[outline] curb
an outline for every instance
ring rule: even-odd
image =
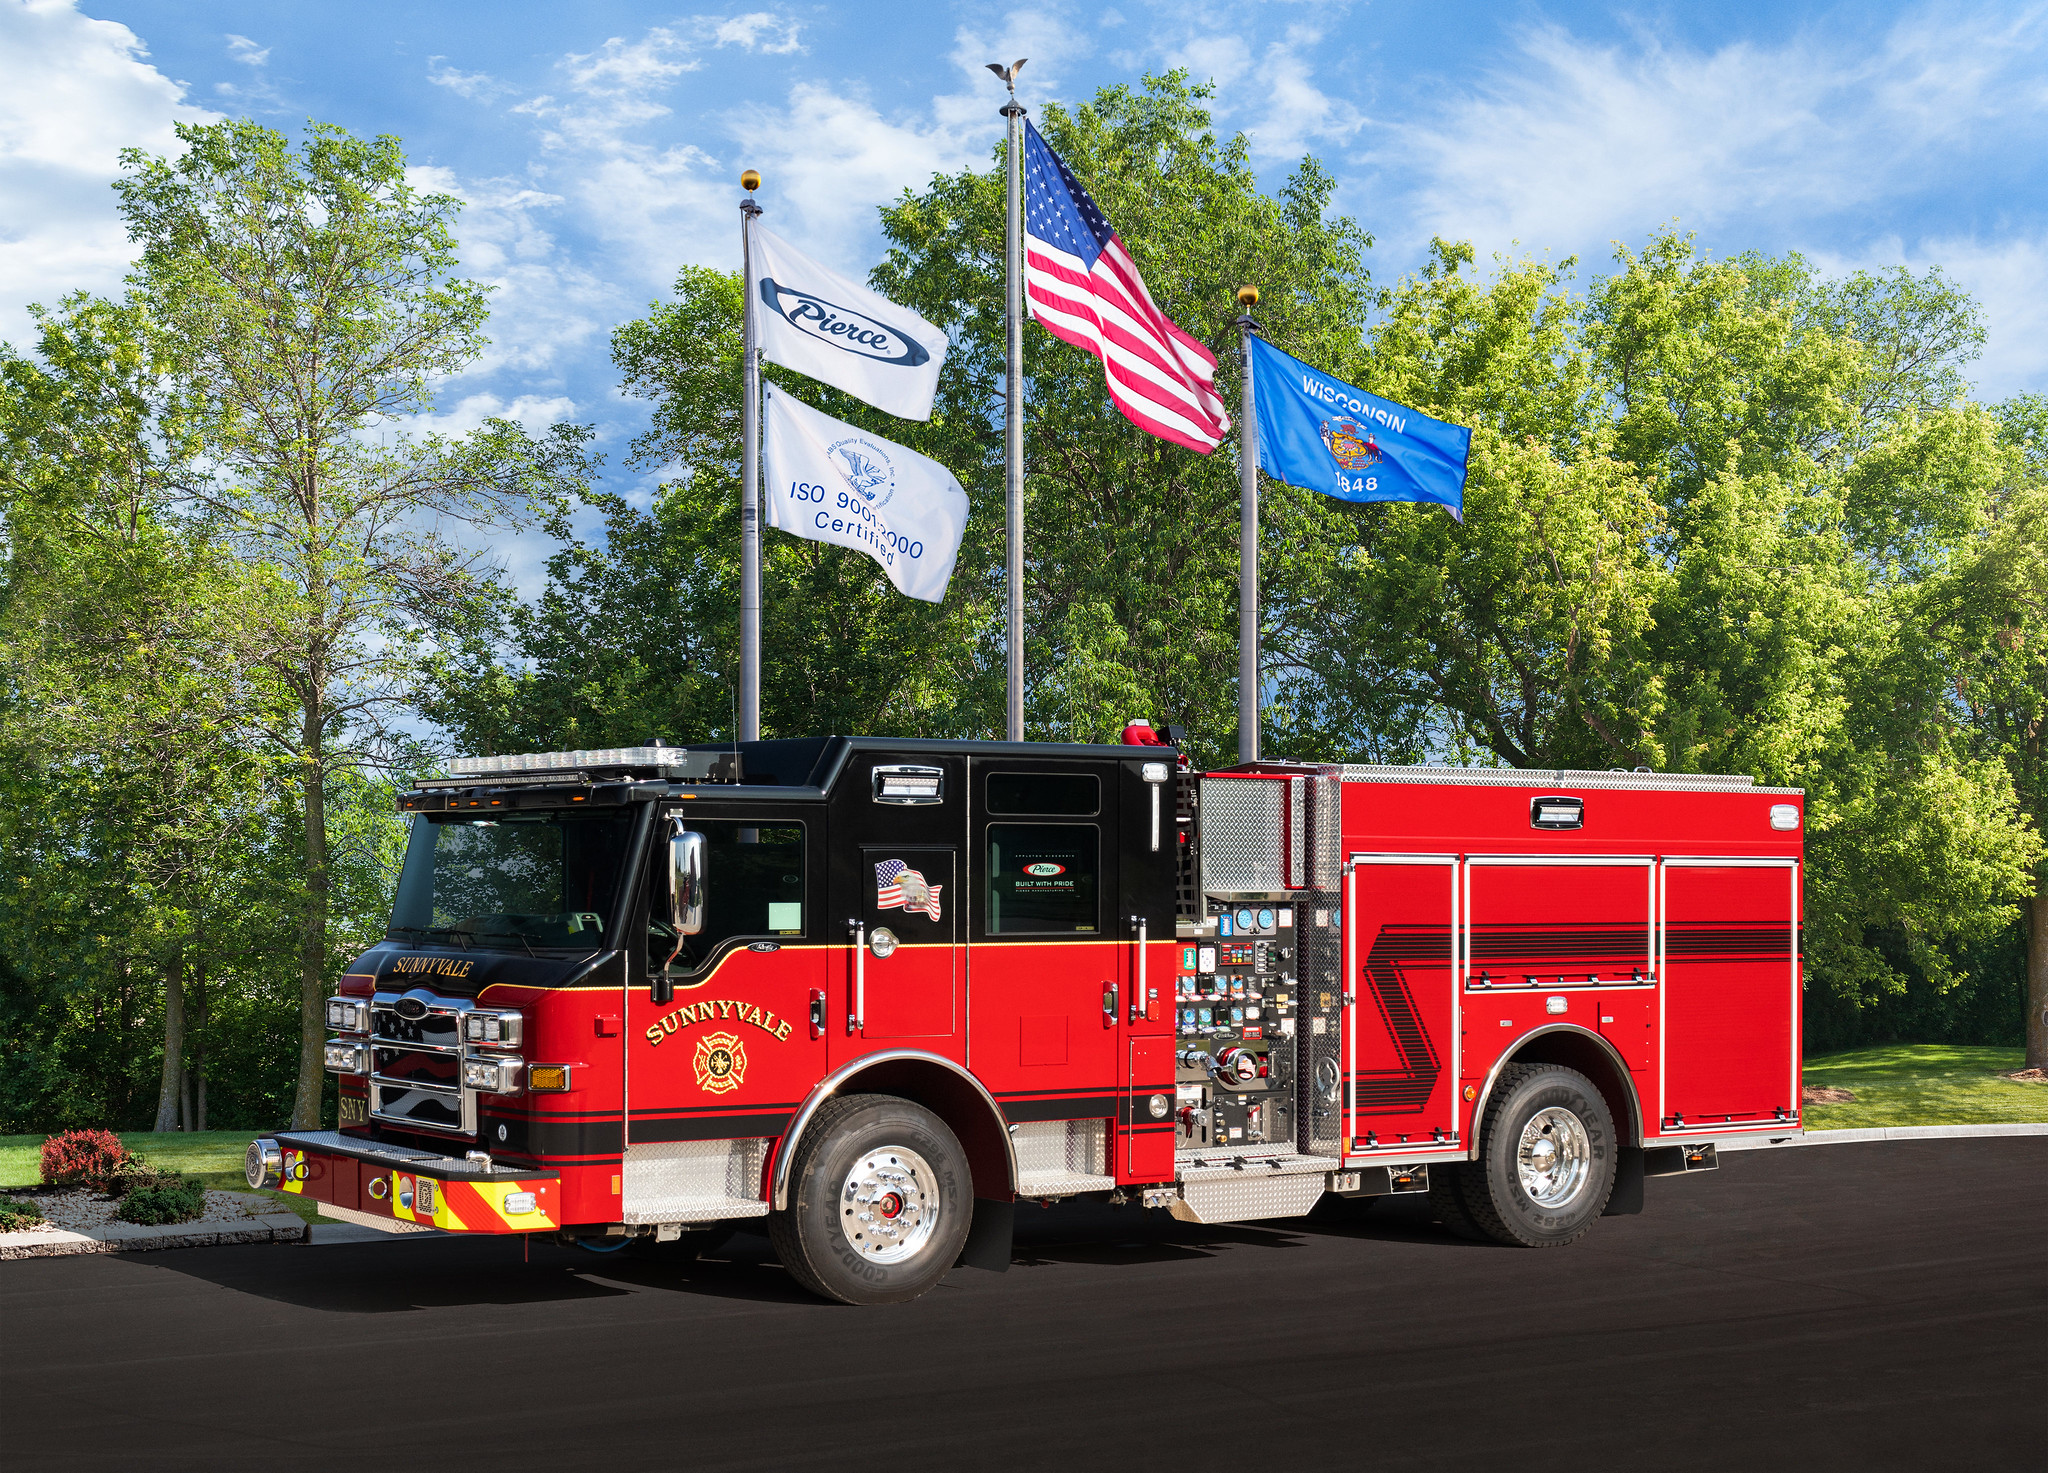
[[[2048,1135],[2048,1123],[1988,1123],[1905,1127],[1879,1127],[1811,1131],[1799,1136],[1780,1138],[1737,1137],[1718,1139],[1719,1151],[1729,1151],[1885,1141],[1957,1139]]]
[[[309,1225],[295,1213],[278,1210],[231,1222],[174,1224],[150,1226],[116,1221],[84,1232],[60,1230],[0,1233],[0,1261],[197,1247],[307,1241]],[[238,1193],[253,1200],[268,1203],[271,1199]]]

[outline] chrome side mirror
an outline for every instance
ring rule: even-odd
[[[707,840],[704,834],[681,828],[683,819],[671,820],[676,826],[669,838],[668,853],[670,920],[679,937],[698,934],[703,930],[706,893],[705,861]]]

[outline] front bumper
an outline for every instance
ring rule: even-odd
[[[519,1233],[554,1230],[560,1227],[560,1173],[542,1168],[514,1168],[324,1132],[285,1132],[251,1143],[247,1171],[252,1187],[271,1186],[328,1204],[352,1215],[388,1218],[394,1223],[454,1232]]]

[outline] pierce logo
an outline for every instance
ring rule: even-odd
[[[1024,873],[1037,877],[1051,877],[1064,873],[1065,867],[1057,863],[1045,862],[1038,862],[1024,866]]]
[[[928,362],[931,354],[920,344],[858,311],[840,306],[811,293],[782,285],[770,276],[760,282],[760,295],[764,305],[805,335],[879,363],[914,368]]]
[[[748,1061],[744,1046],[737,1035],[724,1032],[703,1035],[698,1039],[693,1061],[698,1086],[711,1093],[725,1093],[736,1089],[743,1083]]]

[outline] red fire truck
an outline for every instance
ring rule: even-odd
[[[638,1242],[689,1245],[760,1218],[785,1267],[814,1292],[856,1304],[913,1298],[958,1264],[1007,1266],[1014,1204],[1096,1193],[1206,1223],[1299,1216],[1323,1199],[1424,1191],[1451,1232],[1537,1248],[1573,1242],[1601,1215],[1641,1210],[1644,1177],[1714,1167],[1717,1141],[1799,1131],[1801,794],[1722,776],[1260,763],[1198,774],[1172,748],[830,738],[472,758],[401,796],[413,827],[387,939],[357,960],[328,1006],[327,1066],[341,1077],[339,1130],[283,1133],[250,1146],[248,1178],[318,1199],[328,1215],[398,1230],[555,1234],[598,1251]]]

